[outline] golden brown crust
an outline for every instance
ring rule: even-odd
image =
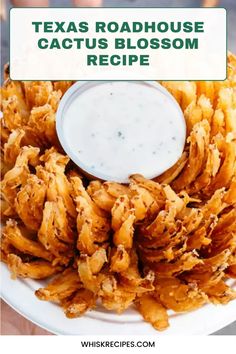
[[[187,123],[187,139],[183,155],[175,165],[153,181],[137,174],[132,176],[128,185],[111,182],[87,181],[63,152],[58,144],[55,128],[55,114],[61,96],[73,82],[13,82],[7,79],[1,92],[4,117],[1,121],[1,131],[3,144],[2,191],[3,196],[2,211],[5,218],[12,217],[6,223],[1,242],[2,261],[6,263],[14,276],[41,279],[59,273],[48,285],[36,291],[36,295],[40,300],[57,301],[69,318],[80,316],[86,311],[95,307],[98,299],[105,308],[120,313],[134,303],[146,321],[150,322],[158,331],[168,327],[168,309],[178,312],[191,311],[207,303],[224,304],[236,298],[236,293],[226,281],[230,278],[236,278],[236,72],[236,56],[228,53],[228,78],[222,82],[161,82],[179,102]]]

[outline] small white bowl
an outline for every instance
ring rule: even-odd
[[[85,162],[80,159],[79,153],[73,150],[68,143],[68,138],[65,137],[65,132],[63,128],[63,124],[65,117],[66,112],[68,108],[75,98],[88,90],[97,86],[103,87],[101,86],[107,83],[111,83],[113,81],[85,81],[81,82],[77,82],[69,88],[67,92],[64,95],[59,105],[56,116],[56,128],[59,139],[61,144],[63,148],[67,154],[76,165],[90,178],[95,178],[103,180],[113,180],[122,183],[127,183],[129,178],[121,178],[112,175],[108,173],[102,173],[95,170],[97,169],[92,169],[91,166],[87,166]],[[172,166],[179,159],[184,148],[186,136],[186,128],[185,121],[182,110],[173,96],[162,86],[158,83],[154,81],[135,81],[136,85],[137,84],[148,86],[153,89],[154,88],[160,93],[165,95],[168,99],[175,107],[177,114],[179,115],[181,127],[181,138],[177,139],[176,144],[176,150],[178,150],[178,154],[175,161],[168,165],[168,161],[165,165],[165,169],[157,171],[158,173],[150,175],[146,175],[143,173],[147,178],[153,178],[159,175]],[[93,102],[88,102],[88,107],[93,106]],[[135,171],[135,173],[142,173],[144,171]],[[94,109],[96,113],[96,105]],[[132,170],[130,174],[134,173]],[[139,102],[137,99],[137,105]],[[79,111],[78,114],[79,117]]]

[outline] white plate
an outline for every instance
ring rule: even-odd
[[[50,302],[39,301],[33,292],[46,284],[42,281],[24,280],[12,280],[5,264],[1,263],[1,281],[2,279],[1,294],[2,298],[14,309],[29,320],[52,333],[63,335],[95,335],[104,334],[109,335],[113,334],[125,335],[129,334],[144,335],[154,334],[158,335],[208,335],[220,329],[234,321],[236,318],[236,301],[233,301],[226,305],[206,305],[199,309],[188,313],[178,314],[170,312],[170,326],[165,332],[158,332],[153,329],[151,325],[143,321],[141,316],[133,309],[127,310],[124,314],[120,315],[115,314],[98,307],[98,309],[89,312],[80,318],[74,319],[67,319],[59,306]],[[236,287],[236,281],[231,283]]]

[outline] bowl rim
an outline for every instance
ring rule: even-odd
[[[67,108],[76,96],[98,85],[101,85],[112,82],[118,82],[111,80],[105,80],[103,81],[83,81],[74,83],[65,93],[62,98],[59,104],[56,114],[56,131],[61,145],[65,152],[81,171],[85,175],[90,179],[96,179],[105,181],[110,180],[120,183],[128,183],[129,181],[122,178],[118,178],[113,179],[108,175],[101,173],[95,171],[91,169],[82,162],[79,157],[70,147],[65,136],[63,126],[63,119]],[[140,84],[154,88],[158,91],[165,95],[173,104],[177,109],[179,116],[183,123],[183,140],[184,142],[182,147],[180,156],[177,157],[175,162],[170,165],[164,170],[157,174],[145,177],[149,179],[153,179],[163,173],[175,164],[181,156],[185,146],[187,131],[186,123],[183,112],[181,108],[173,95],[170,94],[168,90],[156,81],[133,81],[129,80],[125,81],[120,81],[121,82],[129,82],[135,84]]]

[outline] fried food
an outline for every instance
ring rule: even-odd
[[[25,100],[27,104],[31,109],[34,107],[40,107],[46,105],[44,104],[48,104],[51,106],[56,109],[57,107],[52,106],[52,98],[54,94],[54,89],[53,84],[49,81],[40,81],[36,82],[26,81],[23,83],[25,94]],[[58,103],[61,96],[61,92],[59,92],[58,95]]]
[[[61,305],[64,311],[66,316],[69,318],[74,318],[79,317],[89,310],[96,307],[96,298],[93,292],[92,292],[87,289],[81,288],[83,289],[80,289],[74,294],[70,297],[62,300]]]
[[[49,251],[63,264],[63,263],[67,264],[72,256],[72,246],[74,242],[74,235],[66,216],[66,210],[63,203],[62,199],[58,198],[56,202],[51,202],[47,201],[44,206],[42,222],[40,227],[38,231],[38,239],[45,248],[45,249]]]
[[[43,217],[43,212],[47,189],[45,183],[41,180],[35,175],[29,175],[26,181],[25,185],[22,186],[16,196],[15,201],[15,209],[18,215],[28,229],[37,231],[41,224]]]
[[[17,128],[21,128],[27,123],[29,116],[30,110],[26,101],[24,94],[23,83],[16,81],[10,81],[8,78],[4,83],[2,90],[2,99],[1,110],[3,111],[4,115],[3,119],[1,119],[1,125],[5,130],[7,136],[9,136],[12,131]]]
[[[71,221],[75,220],[76,215],[76,211],[75,204],[72,198],[72,186],[65,174],[66,165],[70,162],[68,157],[57,152],[56,148],[52,148],[48,150],[47,149],[44,155],[39,158],[45,166],[39,165],[36,168],[36,174],[39,178],[43,180],[47,187],[47,200],[52,202],[56,201],[58,197],[62,198],[67,213]]]
[[[44,279],[50,277],[55,274],[61,271],[62,268],[59,266],[54,266],[49,262],[41,260],[29,262],[23,262],[21,258],[18,256],[14,254],[9,254],[7,257],[7,264],[13,278],[20,277],[24,278],[39,279]]]
[[[76,222],[78,235],[77,242],[77,249],[81,252],[85,254],[91,255],[100,247],[99,244],[101,244],[108,240],[109,235],[110,227],[109,221],[106,213],[98,206],[94,203],[89,195],[83,186],[81,179],[78,177],[72,177],[71,181],[73,189],[73,195],[75,199],[77,213],[78,213]]]
[[[30,165],[35,166],[38,162],[38,158],[40,150],[39,148],[28,146],[23,146],[16,160],[14,167],[6,172],[3,179],[1,183],[2,193],[5,200],[8,204],[10,210],[14,211],[14,206],[16,197],[19,190],[21,186],[24,186],[30,173]]]
[[[55,113],[51,105],[47,103],[44,106],[34,107],[31,111],[27,125],[29,130],[27,134],[29,135],[29,131],[33,136],[36,136],[38,141],[40,141],[40,146],[47,147],[51,146],[52,143],[55,146],[59,146],[58,137],[57,139],[55,124],[56,124],[55,119]]]
[[[108,181],[88,181],[63,152],[58,142],[55,127],[55,114],[61,97],[73,82],[24,82],[10,81],[6,72],[2,93],[2,104],[3,116],[1,120],[2,154],[2,213],[5,223],[2,234],[1,245],[1,260],[6,263],[13,277],[39,279],[50,278],[46,286],[36,291],[36,296],[41,300],[57,302],[68,318],[75,318],[96,307],[98,301],[108,310],[121,313],[134,304],[145,320],[158,330],[165,330],[169,325],[169,310],[180,313],[194,310],[208,303],[225,304],[236,299],[236,292],[227,280],[236,277],[236,56],[228,53],[228,78],[221,82],[161,82],[179,103],[185,117],[187,128],[187,137],[184,151],[178,162],[168,170],[153,180],[149,180],[138,174],[130,176],[129,184],[125,185]]]
[[[121,244],[119,244],[117,248],[113,249],[113,250],[110,263],[110,267],[111,271],[119,273],[123,272],[127,270],[130,264],[130,259],[129,254],[126,250],[124,246]]]
[[[205,161],[205,154],[208,148],[209,144],[209,138],[210,128],[209,124],[207,120],[203,120],[194,124],[189,137],[186,142],[190,144],[189,149],[189,153],[188,162],[185,166],[182,172],[177,179],[173,181],[172,185],[175,190],[180,191],[185,188],[196,179],[196,178],[202,171],[203,165]]]
[[[42,244],[37,241],[35,241],[23,235],[21,230],[18,226],[15,220],[13,220],[9,219],[7,222],[5,227],[3,231],[3,235],[5,239],[11,245],[16,249],[25,254],[31,255],[38,258],[42,258],[46,260],[51,261],[54,259],[53,255],[44,248]]]
[[[22,138],[24,137],[25,133],[23,129],[16,128],[18,129],[13,130],[11,134],[9,135],[8,140],[4,145],[4,163],[8,164],[8,167],[13,167],[13,166],[15,163],[16,159],[20,152]]]
[[[82,287],[82,284],[79,277],[78,273],[75,269],[71,268],[68,268],[62,272],[50,283],[44,288],[42,288],[38,289],[35,293],[37,297],[41,300],[50,301],[54,301],[56,302],[60,300],[68,298],[70,296]]]
[[[136,305],[138,309],[143,316],[144,320],[151,323],[152,324],[154,328],[160,331],[165,329],[169,326],[167,310],[159,302],[155,300],[155,298],[150,295],[144,295],[137,299],[137,301]]]

